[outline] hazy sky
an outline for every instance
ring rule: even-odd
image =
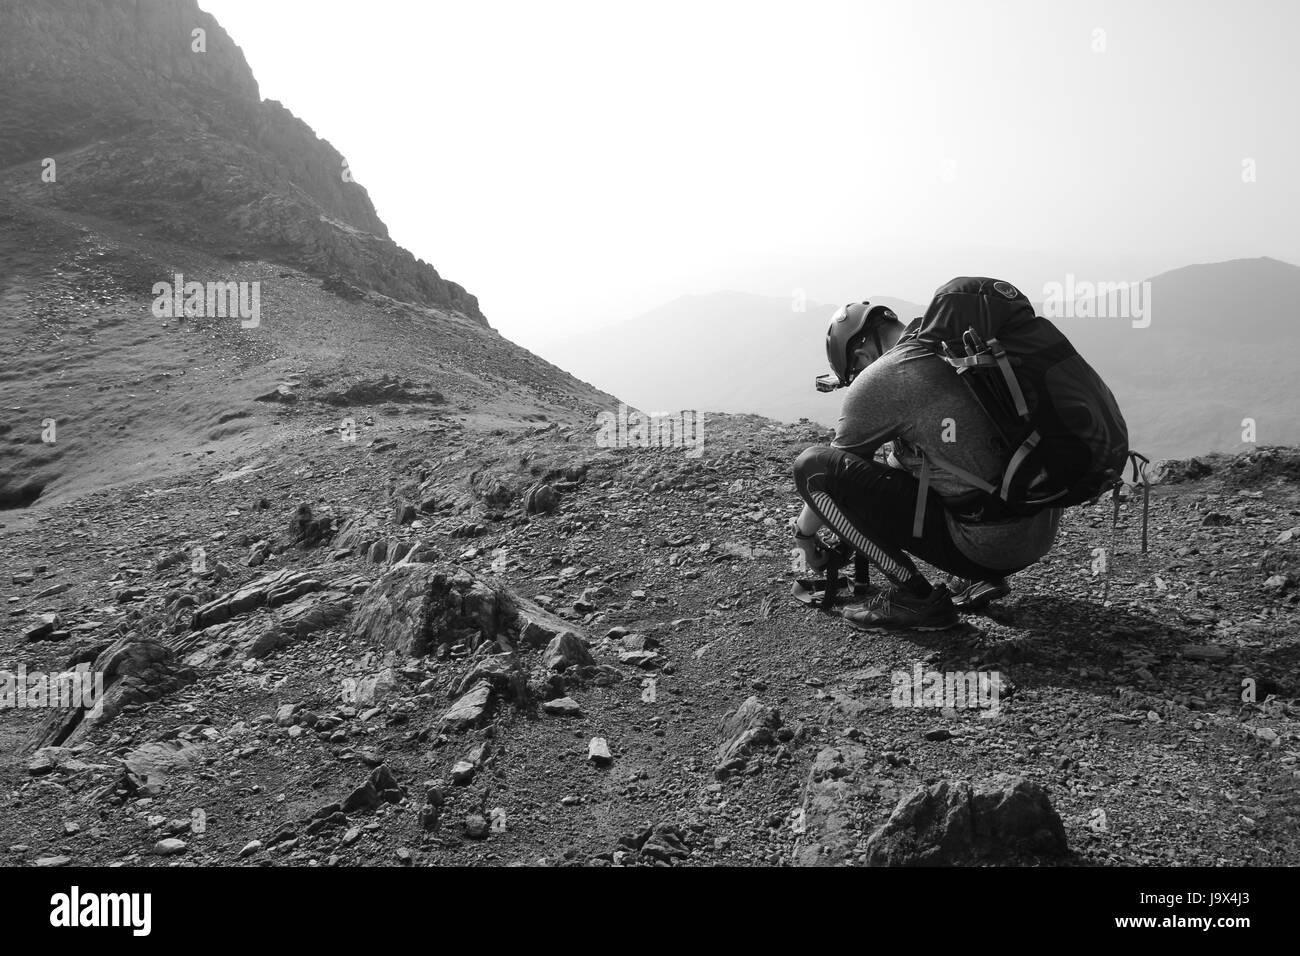
[[[1135,279],[1192,262],[1265,254],[1300,262],[1300,125],[1297,121],[1299,3],[1167,0],[1103,2],[762,2],[406,0],[201,0],[241,45],[266,97],[280,100],[343,153],[396,240],[477,295],[492,325],[526,346],[639,313],[680,294],[730,288],[782,296],[800,287],[815,301],[884,294],[922,301],[954,273],[1003,274],[1029,291],[1067,271],[1094,279]],[[1246,160],[1254,160],[1256,182],[1242,181]]]

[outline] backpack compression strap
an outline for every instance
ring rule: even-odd
[[[997,495],[998,490],[995,485],[937,456],[933,455],[920,446],[916,446],[922,460],[913,525],[913,538],[923,538],[924,524],[928,495],[932,462],[951,474],[966,481],[973,486],[991,495]]]
[[[1006,352],[996,338],[988,339],[988,345],[1012,397],[1018,415],[1024,420],[1028,420],[1029,414],[1026,401],[1017,379],[1011,368]]]

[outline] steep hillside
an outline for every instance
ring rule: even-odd
[[[418,415],[427,420],[476,420],[494,428],[497,419],[593,421],[597,409],[615,402],[463,314],[398,300],[264,261],[219,258],[204,250],[138,235],[133,229],[93,217],[57,212],[0,198],[0,321],[6,330],[6,358],[0,370],[0,509],[46,503],[128,479],[187,470],[212,455],[218,459],[275,441],[286,408],[299,401],[331,410],[336,425],[348,416]],[[248,329],[239,318],[157,318],[148,291],[154,281],[169,281],[177,273],[261,284],[260,321]],[[363,382],[409,381],[415,398],[388,402],[384,394],[362,395],[357,401],[332,399]]]
[[[320,276],[338,272],[355,283],[405,301],[456,311],[483,323],[476,298],[391,241],[364,189],[347,174],[342,155],[277,102],[260,100],[256,82],[241,52],[221,26],[193,0],[48,0],[39,4],[0,0],[0,178],[0,188],[33,205],[96,215],[133,225],[153,238],[199,247],[229,259],[263,259],[298,266]]]
[[[61,0],[36,5],[4,1],[0,8],[0,217],[0,321],[5,329],[5,360],[0,369],[0,509],[25,509],[141,477],[182,472],[208,457],[222,458],[275,442],[285,407],[301,400],[334,408],[337,422],[382,412],[465,422],[591,420],[614,400],[499,336],[480,314],[474,297],[392,242],[362,187],[345,176],[342,156],[278,104],[263,101],[243,56],[223,29],[192,0],[113,0],[92,4]],[[192,282],[202,287],[192,303],[180,296]],[[249,315],[233,315],[236,303],[250,306]],[[241,298],[220,298],[233,287]]]

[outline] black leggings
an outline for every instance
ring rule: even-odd
[[[941,497],[930,488],[921,538],[912,537],[918,481],[912,474],[826,445],[806,449],[795,462],[794,471],[798,494],[839,537],[870,560],[893,584],[901,586],[921,576],[907,552],[948,573],[975,580],[988,580],[1005,577],[1015,571],[990,569],[972,560],[959,550],[948,529]]]

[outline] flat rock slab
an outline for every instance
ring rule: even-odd
[[[486,681],[481,681],[461,696],[441,718],[440,727],[444,730],[461,730],[476,726],[485,719],[492,705],[492,686]]]
[[[198,608],[191,619],[191,629],[197,631],[228,621],[237,616],[259,607],[277,607],[310,592],[321,590],[326,586],[310,572],[297,571],[286,568],[242,586]]]
[[[581,708],[578,702],[569,697],[565,697],[545,702],[540,706],[544,712],[552,715],[563,716],[581,716]]]
[[[579,633],[573,624],[546,610],[534,602],[515,595],[510,595],[519,629],[519,640],[525,646],[532,648],[540,648],[545,646],[558,636],[566,632]]]
[[[55,773],[75,774],[87,770],[97,770],[110,769],[107,765],[92,763],[80,759],[80,749],[52,746],[39,749],[29,760],[27,771],[34,776]]]

